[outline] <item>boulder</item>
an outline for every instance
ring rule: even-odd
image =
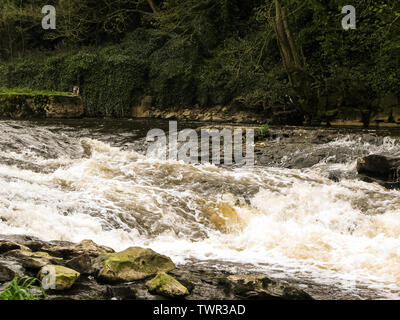
[[[164,296],[172,298],[177,297],[181,297],[189,294],[188,289],[177,280],[173,277],[169,275],[164,272],[159,272],[156,277],[145,283],[150,293],[154,294],[158,294]]]
[[[13,276],[23,276],[27,274],[27,271],[18,260],[12,257],[5,257],[4,255],[0,255],[0,269],[2,270],[0,273],[4,276],[0,277],[1,278],[6,279],[4,278],[9,278],[12,271]],[[7,280],[0,280],[0,282],[5,281],[9,281]]]
[[[138,247],[131,247],[121,252],[115,253],[107,253],[100,256],[95,260],[93,266],[97,272],[98,279],[105,282],[110,283],[139,280],[156,274],[159,272],[167,272],[172,270],[176,267],[169,257],[157,253],[150,249],[146,249]]]
[[[0,235],[0,243],[4,241],[14,242],[14,243],[18,244],[19,248],[13,248],[16,249],[21,249],[21,247],[26,247],[34,251],[40,251],[41,249],[46,243],[45,241],[42,241],[38,238],[32,236],[24,235]]]
[[[232,275],[227,277],[227,286],[229,290],[233,291],[234,295],[242,299],[261,300],[312,300],[312,297],[304,291],[288,285],[272,280],[262,275]]]
[[[365,181],[370,182],[376,182],[388,188],[396,188],[400,187],[400,158],[389,157],[382,155],[370,155],[365,157],[359,158],[357,162],[357,172]]]
[[[80,255],[84,254],[88,255],[92,257],[96,257],[102,254],[107,253],[112,253],[115,251],[108,247],[99,245],[94,242],[90,240],[84,240],[76,244],[59,245],[53,246],[49,246],[42,248],[42,251],[45,251],[55,256],[64,258],[65,259],[71,259]]]
[[[75,270],[82,274],[86,274],[87,275],[91,274],[95,271],[92,267],[92,261],[91,257],[87,254],[82,254],[68,261],[67,260],[66,266]]]
[[[29,251],[30,249],[24,246],[12,241],[4,240],[0,240],[0,254],[6,253],[6,252],[18,249],[21,249]]]
[[[46,277],[45,281],[48,286],[52,289],[59,290],[66,290],[71,288],[80,275],[77,271],[63,266],[55,265],[49,265],[42,267],[38,274],[38,279],[42,281]],[[52,286],[55,284],[55,287]]]
[[[63,264],[62,259],[50,256],[47,252],[32,252],[28,250],[22,249],[13,250],[9,251],[2,256],[12,258],[21,264],[24,268],[31,269],[39,269],[49,264]]]

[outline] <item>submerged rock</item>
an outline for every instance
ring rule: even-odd
[[[359,158],[357,162],[357,170],[358,174],[362,177],[364,181],[369,182],[375,182],[380,184],[387,188],[400,188],[400,158],[393,158],[381,155],[370,155],[365,157]]]
[[[47,265],[40,270],[38,274],[38,279],[41,280],[48,276],[47,280],[44,281],[49,285],[51,289],[59,290],[63,290],[70,289],[73,285],[80,275],[79,272],[69,268],[57,265]],[[51,288],[52,281],[55,281],[55,288]]]
[[[167,272],[173,270],[175,266],[171,259],[167,256],[161,255],[150,249],[146,249],[138,247],[131,247],[121,252],[104,254],[96,259],[93,266],[98,272],[98,276],[99,280],[110,283],[138,280],[157,274],[159,272]]]
[[[188,289],[177,280],[173,277],[169,275],[164,272],[159,272],[156,277],[145,283],[148,288],[149,292],[153,294],[157,294],[168,297],[172,298],[177,297],[181,297],[189,294]]]

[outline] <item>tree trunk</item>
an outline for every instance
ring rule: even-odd
[[[288,16],[286,8],[282,8],[279,0],[274,0],[276,12],[276,16],[274,22],[274,26],[277,36],[278,45],[281,54],[283,65],[287,73],[290,84],[297,96],[297,108],[305,117],[309,123],[316,123],[319,121],[318,106],[318,92],[314,89],[312,85],[314,81],[311,75],[307,71],[304,57],[300,54],[293,37],[288,21]]]
[[[298,69],[303,69],[303,65],[300,58],[299,54],[294,41],[288,24],[287,19],[286,9],[284,7],[282,10],[282,20],[285,31],[286,36],[287,38],[294,63],[294,67]]]
[[[158,13],[158,8],[154,1],[152,0],[147,0],[147,1],[153,12],[154,13]]]
[[[287,19],[286,9],[282,8],[278,0],[275,0],[276,15],[275,22],[275,29],[277,34],[278,42],[284,66],[290,77],[291,78],[290,74],[296,70],[303,70],[304,66],[302,62],[291,33]]]

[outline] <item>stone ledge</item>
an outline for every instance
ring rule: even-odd
[[[0,97],[0,117],[7,118],[18,119],[41,118],[78,118],[84,115],[84,108],[81,97],[77,96],[51,95],[10,94],[9,94],[2,94]]]

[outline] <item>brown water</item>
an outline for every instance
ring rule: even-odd
[[[400,192],[360,181],[355,178],[356,157],[368,153],[384,153],[400,156],[400,144],[395,132],[360,132],[352,130],[339,136],[335,141],[320,145],[315,148],[348,150],[347,162],[328,158],[310,168],[300,170],[281,167],[233,168],[208,165],[190,165],[179,162],[150,159],[134,150],[143,150],[143,139],[150,128],[168,129],[167,121],[64,120],[60,121],[0,121],[0,234],[30,234],[46,240],[63,240],[76,241],[91,239],[119,250],[134,245],[145,246],[170,256],[178,264],[194,259],[223,268],[235,268],[241,272],[263,272],[273,277],[290,280],[317,288],[333,287],[337,290],[331,294],[321,293],[322,298],[400,298]],[[327,178],[330,170],[341,170],[346,178],[336,183]],[[181,128],[195,128],[201,125],[196,123],[180,123]]]

